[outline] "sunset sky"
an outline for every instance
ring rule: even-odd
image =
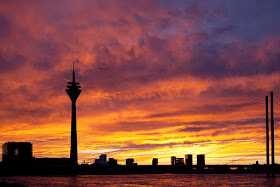
[[[72,64],[75,60],[76,80],[80,82],[83,90],[77,102],[78,157],[80,163],[84,162],[91,163],[101,154],[116,158],[123,165],[126,158],[134,158],[138,164],[151,164],[153,158],[159,158],[159,164],[170,164],[170,156],[182,157],[186,154],[193,154],[196,165],[196,154],[206,154],[206,164],[231,164],[234,158],[236,164],[265,163],[265,96],[274,90],[275,98],[275,142],[276,162],[280,163],[280,127],[280,6],[280,0],[260,0],[161,0],[126,0],[38,1],[34,0],[18,1],[1,0],[0,5],[0,101],[0,144],[10,141],[25,141],[33,143],[33,155],[38,158],[43,157],[70,157],[70,147],[71,102],[65,91],[67,83],[72,77]],[[255,100],[250,107],[236,108]],[[238,108],[235,112],[223,113]]]

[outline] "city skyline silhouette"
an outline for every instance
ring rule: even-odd
[[[151,167],[144,165],[138,166],[138,163],[132,158],[126,158],[126,168],[117,163],[117,159],[113,158],[107,159],[107,154],[100,154],[99,159],[95,159],[95,163],[89,165],[88,163],[78,164],[77,124],[76,113],[76,102],[82,90],[79,82],[76,82],[75,76],[74,61],[73,64],[72,81],[69,80],[66,91],[72,103],[71,120],[71,137],[70,158],[37,158],[33,156],[33,150],[32,143],[28,142],[7,142],[2,145],[2,150],[1,175],[20,175],[24,174],[31,175],[49,175],[56,174],[60,175],[87,174],[118,174],[149,173],[153,174],[160,173],[230,173],[266,173],[268,177],[275,177],[275,173],[279,173],[279,168],[277,162],[275,165],[275,157],[274,114],[274,93],[270,91],[270,106],[269,103],[269,96],[265,96],[266,148],[266,163],[262,164],[257,160],[255,164],[236,164],[232,162],[230,166],[229,163],[219,165],[221,164],[206,164],[205,154],[198,154],[196,164],[193,163],[193,154],[186,154],[184,158],[179,158],[175,156],[171,156],[170,168],[165,165],[159,166],[158,162],[159,158],[153,158]],[[207,123],[211,120],[222,117],[264,101],[261,97],[250,102],[244,103],[239,106],[202,120],[196,123],[196,125]],[[121,152],[136,148],[140,145],[125,147],[116,151],[110,151],[110,157],[113,152]],[[225,148],[231,147],[235,144],[246,142],[244,141],[239,142],[237,141],[229,146],[227,145],[219,148],[219,150],[211,150],[207,155]],[[265,151],[264,150],[253,153],[248,152],[249,155],[233,161],[238,161],[260,153]],[[174,132],[172,131],[162,135],[169,135]],[[185,129],[175,130],[175,133]],[[247,124],[243,122],[238,124],[239,125]],[[156,139],[149,139],[145,141],[151,141]],[[271,146],[271,155],[270,152],[270,144]],[[262,134],[252,137],[254,138]],[[157,157],[161,154],[156,154]]]
[[[72,81],[69,81],[67,87],[66,91],[68,95],[71,100],[72,105],[71,118],[71,133],[70,160],[73,165],[78,165],[78,152],[77,135],[76,102],[81,92],[81,87],[79,82],[76,82],[74,65],[73,61]],[[275,164],[274,131],[274,103],[274,96],[273,92],[270,92],[270,105],[269,102],[269,96],[265,96],[266,128],[266,163],[263,163],[263,165],[271,165],[271,168]],[[8,142],[3,145],[2,151],[3,153],[3,163],[11,163],[15,161],[17,162],[17,155],[21,155],[24,151],[27,156],[21,156],[19,158],[28,163],[31,158],[33,153],[32,148],[30,153],[26,152],[26,150],[22,145],[27,143],[23,142]],[[218,113],[218,114],[194,123],[192,124],[197,125],[206,124],[213,119],[218,119],[224,116],[226,116],[243,109],[263,102],[265,100],[263,98],[259,98],[242,104],[237,107]],[[171,165],[186,165],[193,166],[193,154],[186,154],[185,158],[176,158],[176,156],[171,156]],[[117,150],[109,151],[110,156],[116,152],[125,152],[129,149],[134,149],[143,144],[139,144],[132,146],[124,147]],[[210,165],[205,163],[205,153],[203,154],[197,154],[197,161],[196,165]],[[95,164],[107,165],[106,153],[102,156],[101,154],[100,159],[95,159]],[[154,138],[146,140],[146,142],[156,140],[161,136],[168,135],[182,131],[180,130],[185,130],[185,126],[183,129],[172,131],[159,136],[155,136]],[[212,153],[232,146],[239,143],[238,141],[230,145],[223,146],[216,150],[210,150],[210,152],[207,152],[207,156]],[[264,152],[264,150],[252,154],[250,153],[246,156],[236,160],[232,160],[232,165],[237,165],[233,163],[244,159],[262,152]],[[133,158],[126,158],[126,165],[138,165]],[[152,165],[158,165],[158,158],[153,158]],[[252,121],[244,121],[236,125],[246,125]],[[111,163],[111,159],[113,159],[114,165],[117,165],[117,161],[112,158],[110,158],[108,163]],[[69,159],[64,161],[54,161],[69,164]],[[30,149],[29,146],[33,146],[28,141],[27,149],[28,150]],[[248,137],[247,139],[240,142],[242,143],[248,141]],[[157,153],[156,156],[167,153]],[[232,129],[233,127],[225,129],[227,131]],[[256,164],[259,165],[259,161],[257,159]],[[254,138],[263,134],[263,133],[253,137]],[[17,149],[17,143],[20,146]],[[49,159],[50,163],[54,162]],[[105,159],[101,158],[105,155]],[[204,137],[199,137],[204,140]],[[271,147],[271,155],[270,152],[270,145]],[[10,143],[12,147],[9,148]],[[26,157],[29,158],[25,161]],[[231,162],[224,164],[227,165]],[[276,94],[276,98],[279,98]],[[4,161],[4,155],[6,159]],[[131,162],[133,164],[127,164]],[[273,171],[272,169],[269,170]]]

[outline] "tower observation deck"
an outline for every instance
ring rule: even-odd
[[[71,127],[71,143],[70,158],[76,166],[78,163],[77,138],[76,119],[76,102],[82,90],[81,89],[80,83],[75,81],[75,76],[74,65],[74,61],[73,63],[73,78],[71,83],[71,81],[69,82],[68,83],[66,91],[70,98],[72,102],[72,108]]]

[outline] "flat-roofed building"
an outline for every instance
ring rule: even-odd
[[[189,154],[185,155],[185,164],[190,166],[193,165],[192,154]]]
[[[117,165],[117,160],[113,158],[109,158],[108,164],[113,165]]]
[[[184,158],[176,158],[176,162],[175,165],[184,165]]]
[[[173,167],[176,163],[176,158],[177,157],[173,156],[171,158],[171,164]]]
[[[197,155],[197,165],[205,165],[205,155],[203,154],[199,154],[201,155]]]
[[[157,166],[158,164],[158,158],[153,158],[152,163],[153,166]]]
[[[2,162],[11,164],[12,163],[26,163],[30,162],[33,158],[32,153],[32,144],[29,142],[7,142],[2,145]]]

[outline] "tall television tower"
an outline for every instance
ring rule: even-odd
[[[77,138],[76,119],[76,101],[80,94],[82,90],[80,88],[82,87],[78,85],[81,83],[75,81],[75,76],[74,65],[74,61],[73,63],[73,78],[72,82],[68,82],[67,88],[66,91],[70,98],[72,102],[72,109],[71,128],[71,143],[70,158],[76,166],[78,164],[77,159],[78,161],[77,144]]]

